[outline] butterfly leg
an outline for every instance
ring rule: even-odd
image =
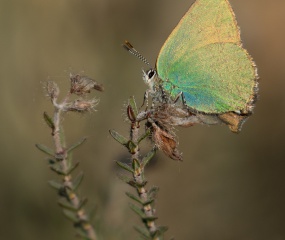
[[[183,91],[181,94],[183,106],[186,107],[187,107],[186,101],[185,98]]]
[[[164,103],[168,103],[169,101],[169,97],[164,90],[162,86],[163,85],[159,85],[159,89],[161,94],[160,93],[161,101]]]
[[[177,103],[181,96],[182,102],[184,98],[183,93],[184,92],[179,92],[181,93],[178,93],[175,97],[173,102],[176,103]],[[184,103],[183,102],[183,104],[184,104]]]
[[[176,104],[181,97],[182,105],[183,107],[187,108],[187,106],[184,94],[181,90],[181,92],[177,94],[173,101],[174,104]]]
[[[146,106],[146,111],[148,108],[148,102],[149,90],[146,90],[144,94],[143,102],[140,108],[142,108],[145,104]]]

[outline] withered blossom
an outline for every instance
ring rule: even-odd
[[[44,88],[46,89],[48,97],[50,97],[52,101],[58,98],[60,92],[58,86],[55,82],[51,81],[47,81],[45,84]]]
[[[82,76],[78,74],[74,75],[71,74],[70,77],[71,84],[70,93],[75,94],[81,96],[81,95],[85,95],[86,93],[90,93],[92,89],[94,89],[100,91],[104,91],[104,86],[98,83],[94,80],[86,76]]]
[[[152,140],[155,144],[159,150],[163,151],[167,156],[174,160],[177,160],[182,161],[182,154],[177,150],[178,143],[177,139],[176,139],[174,134],[168,126],[159,126],[159,123],[155,123],[151,118],[149,118],[147,123],[150,127]]]
[[[127,107],[127,115],[130,121],[132,122],[136,121],[136,117],[132,107],[129,105]]]
[[[66,107],[65,111],[74,111],[83,113],[84,112],[88,112],[92,110],[94,110],[95,106],[98,104],[98,100],[94,99],[88,100],[81,99],[77,99],[71,103]]]

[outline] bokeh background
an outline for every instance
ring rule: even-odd
[[[121,44],[127,38],[153,65],[162,44],[193,1],[149,0],[142,1],[134,0],[92,0],[61,0],[55,1],[21,0],[0,0],[0,107],[1,111],[0,212],[0,239],[40,239],[44,240],[73,239],[74,231],[71,222],[65,219],[57,203],[57,195],[46,182],[57,177],[50,171],[44,154],[35,149],[34,143],[42,143],[52,147],[50,131],[42,119],[43,110],[52,113],[53,109],[42,88],[42,83],[49,79],[56,81],[64,93],[68,85],[68,74],[82,72],[105,85],[105,93],[95,93],[100,100],[97,112],[85,115],[75,114],[66,115],[64,121],[68,144],[88,135],[88,142],[75,152],[74,157],[80,161],[85,177],[80,192],[89,198],[88,207],[96,206],[95,222],[103,239],[139,239],[132,226],[140,221],[128,207],[129,200],[124,193],[129,187],[117,178],[116,160],[128,159],[127,151],[110,137],[108,130],[113,128],[127,136],[129,127],[125,120],[125,105],[129,96],[134,95],[141,102],[146,87],[141,78],[142,63],[122,49]],[[160,154],[147,171],[149,186],[158,185],[160,189],[156,206],[159,224],[170,226],[167,238],[199,240],[218,240],[222,239],[241,240],[285,240],[285,146],[284,142],[285,104],[285,27],[285,0],[252,0],[248,1],[230,0],[241,28],[244,45],[253,57],[259,69],[260,81],[259,99],[254,114],[245,124],[242,133],[234,135],[224,126],[197,126],[187,129],[177,129],[180,142],[179,148],[183,153],[184,163],[178,163]]]

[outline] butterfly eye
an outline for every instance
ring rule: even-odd
[[[152,69],[148,71],[147,75],[150,80],[155,74],[156,73],[155,70]]]

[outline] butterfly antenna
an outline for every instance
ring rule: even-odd
[[[132,54],[141,60],[141,61],[150,66],[150,64],[145,57],[140,54],[132,45],[130,42],[126,41],[125,42],[123,45],[124,48]]]

